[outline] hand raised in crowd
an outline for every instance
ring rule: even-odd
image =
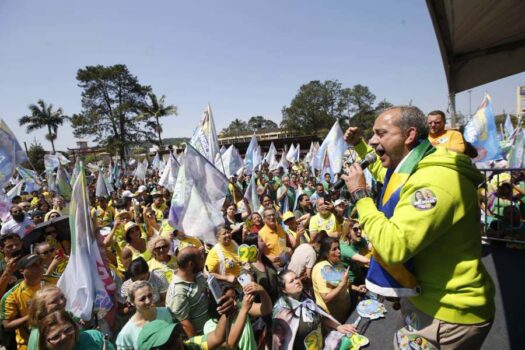
[[[16,271],[16,265],[20,257],[16,256],[11,258],[6,258],[6,263],[4,271],[4,273],[11,275],[12,274]]]
[[[252,282],[248,284],[243,288],[243,292],[246,294],[256,294],[260,293],[265,290],[264,289],[261,285],[255,282]]]
[[[220,315],[229,315],[235,311],[236,305],[235,300],[231,297],[227,295],[223,295],[219,300],[217,311]]]
[[[338,326],[337,326],[336,330],[341,333],[346,334],[350,334],[358,332],[353,324],[342,324]]]
[[[253,294],[244,294],[244,297],[243,297],[241,309],[242,309],[246,312],[250,310],[252,308],[255,297]]]
[[[344,138],[346,142],[347,143],[354,146],[358,144],[362,138],[363,134],[360,128],[356,127],[349,127],[346,131],[344,135]]]

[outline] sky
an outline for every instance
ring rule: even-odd
[[[368,86],[379,100],[385,99],[394,104],[414,104],[426,112],[436,109],[447,110],[447,85],[439,49],[425,2],[389,0],[377,1],[324,1],[302,0],[276,1],[175,1],[99,0],[81,1],[59,0],[0,0],[0,114],[20,141],[29,144],[36,138],[47,149],[51,149],[43,130],[27,134],[25,128],[19,126],[18,119],[29,112],[28,105],[42,99],[70,115],[81,111],[81,91],[75,78],[78,69],[90,65],[126,64],[141,84],[150,85],[157,95],[166,95],[166,102],[178,106],[178,115],[163,118],[163,137],[191,137],[206,105],[210,102],[218,132],[236,118],[248,121],[251,116],[260,115],[280,123],[282,106],[289,105],[301,85],[313,80],[339,80],[345,88],[360,84]],[[516,111],[515,93],[517,85],[525,85],[525,72],[472,89],[470,106],[468,92],[456,95],[457,110],[467,114],[481,103],[485,92],[491,93],[496,113]],[[71,127],[67,123],[58,130],[57,150],[75,147],[76,140]]]

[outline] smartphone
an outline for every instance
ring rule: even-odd
[[[210,275],[209,274],[207,281],[209,289],[215,300],[217,304],[219,304],[219,300],[222,296],[223,295],[221,287],[218,281],[214,276]]]
[[[250,283],[253,282],[251,275],[245,272],[241,272],[237,279],[239,283],[243,288]]]

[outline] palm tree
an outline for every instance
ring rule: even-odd
[[[48,131],[46,137],[51,143],[53,152],[55,152],[54,141],[57,137],[58,126],[62,125],[65,120],[69,119],[69,117],[63,114],[62,108],[59,108],[53,112],[53,105],[51,104],[47,105],[42,99],[39,99],[36,104],[30,104],[28,107],[31,113],[32,114],[24,116],[19,119],[20,126],[27,125],[27,132],[29,133],[35,130],[47,127]]]
[[[151,103],[150,104],[146,104],[141,108],[141,112],[137,118],[137,120],[142,121],[154,118],[154,123],[146,123],[150,125],[157,134],[158,140],[158,144],[159,148],[162,148],[162,140],[161,136],[162,128],[160,124],[159,118],[170,115],[177,115],[177,107],[173,105],[165,105],[165,97],[163,94],[159,100],[156,95],[152,92],[148,92],[147,96],[148,96]]]

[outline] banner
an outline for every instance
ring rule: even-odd
[[[189,143],[207,159],[212,163],[214,163],[217,157],[217,154],[220,154],[217,137],[215,125],[210,105],[208,104],[207,108],[204,111],[199,125],[195,131]],[[224,169],[218,168],[222,171]]]

